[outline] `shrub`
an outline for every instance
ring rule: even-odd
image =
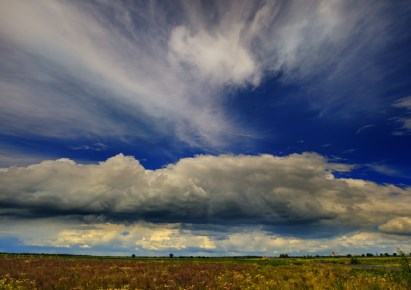
[[[359,261],[358,257],[351,257],[350,262],[351,265],[356,265],[360,264],[360,259]]]

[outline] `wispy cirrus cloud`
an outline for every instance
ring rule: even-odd
[[[179,139],[193,146],[223,147],[233,136],[246,134],[245,129],[232,122],[222,101],[227,88],[241,88],[258,85],[263,79],[273,74],[282,74],[285,82],[302,82],[317,79],[326,70],[328,78],[317,84],[325,90],[332,83],[344,84],[357,76],[347,73],[347,68],[358,60],[365,43],[377,50],[384,30],[390,27],[390,15],[380,18],[384,4],[349,1],[311,1],[302,3],[295,1],[217,1],[211,4],[207,2],[177,1],[162,3],[142,1],[133,3],[104,1],[82,2],[44,0],[38,2],[16,1],[1,4],[0,37],[2,44],[0,48],[1,76],[1,129],[4,134],[29,134],[59,138],[73,138],[77,136],[94,136],[151,138],[176,135]],[[330,104],[339,99],[337,94],[317,101]],[[365,60],[364,66],[372,64]]]
[[[382,164],[378,164],[374,163],[375,164],[369,164],[365,166],[376,172],[389,176],[402,176],[403,174],[398,170],[387,165]]]
[[[369,125],[365,125],[357,129],[356,133],[357,135],[364,131],[365,130],[369,128],[371,128],[375,126],[375,124],[367,124]]]
[[[82,145],[74,147],[73,147],[70,149],[77,150],[94,151],[102,151],[107,150],[108,146],[103,143],[99,142],[89,145]]]
[[[401,109],[405,111],[401,116],[395,118],[396,121],[400,123],[402,125],[400,129],[393,132],[394,135],[406,135],[410,133],[411,133],[411,96],[410,96],[398,100],[394,102],[393,106],[397,108]]]

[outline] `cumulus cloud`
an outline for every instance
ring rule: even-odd
[[[411,237],[411,217],[399,217],[390,220],[386,223],[380,226],[379,227],[380,231],[386,233],[391,234],[406,235],[410,235]]]
[[[268,230],[294,233],[301,230],[301,235],[309,235],[311,230],[314,234],[327,235],[362,229],[372,229],[392,219],[409,214],[411,188],[400,188],[393,185],[380,185],[366,180],[334,178],[333,171],[350,171],[353,166],[329,162],[324,156],[313,153],[305,153],[279,157],[268,155],[255,156],[231,155],[210,156],[206,155],[182,159],[178,162],[157,170],[147,170],[135,159],[120,154],[98,164],[85,165],[66,159],[47,161],[25,167],[1,168],[0,215],[18,218],[33,217],[79,218],[85,222],[109,221],[117,223],[143,221],[158,223],[176,223],[222,225],[262,225]],[[314,231],[321,228],[320,233]]]
[[[399,240],[391,236],[378,233],[368,232],[356,232],[345,235],[341,235],[330,238],[315,239],[309,238],[298,238],[290,236],[280,236],[257,230],[246,233],[236,233],[228,235],[226,239],[222,240],[219,246],[229,251],[231,250],[235,254],[239,254],[243,251],[254,253],[263,254],[268,253],[276,255],[283,253],[292,253],[296,254],[307,253],[319,253],[328,254],[334,251],[339,254],[345,254],[350,253],[376,250],[378,251],[385,250],[390,252],[395,251],[395,244],[405,249],[410,249],[407,244],[411,239],[405,238]]]
[[[180,250],[190,248],[203,249],[207,250],[215,248],[215,244],[210,240],[208,236],[201,236],[188,232],[181,231],[176,225],[160,225],[138,224],[128,225],[99,224],[95,225],[89,225],[79,226],[73,229],[64,229],[57,233],[56,237],[47,244],[43,242],[43,245],[58,247],[89,247],[99,245],[107,245],[117,243],[124,247],[132,247],[150,251],[175,250]]]
[[[2,88],[0,114],[1,131],[11,135],[24,133],[60,138],[79,136],[137,137],[146,138],[156,135],[173,135],[193,146],[222,146],[231,135],[244,134],[244,130],[231,122],[222,105],[226,87],[257,86],[262,79],[273,74],[282,74],[287,82],[317,78],[320,72],[327,71],[328,80],[345,80],[350,75],[347,70],[353,62],[358,67],[359,54],[367,43],[367,54],[371,53],[370,47],[377,49],[382,32],[390,26],[391,17],[380,18],[383,6],[374,2],[310,0],[303,3],[296,1],[222,1],[208,2],[178,1],[163,3],[140,1],[127,2],[117,1],[74,2],[46,0],[35,2],[19,0],[0,4],[0,55],[1,73],[0,84]],[[345,48],[350,45],[349,54]]]
[[[56,248],[60,250],[93,253],[100,253],[101,249],[106,249],[102,254],[128,255],[134,253],[145,255],[167,255],[171,252],[187,255],[242,255],[246,254],[274,256],[282,253],[299,254],[327,254],[334,252],[339,254],[373,252],[395,252],[397,246],[407,252],[410,250],[410,236],[361,231],[325,238],[299,237],[264,231],[259,226],[234,227],[227,231],[220,231],[216,229],[200,230],[196,228],[188,229],[179,224],[158,224],[146,223],[118,224],[107,223],[87,224],[75,224],[49,219],[21,221],[0,220],[0,235],[17,238],[24,246]]]
[[[182,229],[179,224],[159,224],[145,223],[119,224],[105,223],[81,224],[47,218],[48,219],[31,220],[23,222],[16,220],[8,220],[0,219],[0,224],[3,226],[0,232],[2,236],[10,236],[18,238],[22,243],[29,246],[63,248],[81,248],[86,249],[110,246],[112,250],[119,249],[127,253],[130,250],[138,250],[149,252],[176,250],[188,250],[192,249],[201,250],[214,250],[216,246],[212,238],[201,233],[188,230]]]

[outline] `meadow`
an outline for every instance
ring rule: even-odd
[[[269,258],[240,258],[143,258],[85,257],[81,256],[0,254],[0,289],[411,289],[411,270],[406,256],[390,257],[343,257]]]

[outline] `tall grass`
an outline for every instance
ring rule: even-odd
[[[400,261],[401,272],[400,273],[400,277],[403,283],[410,289],[411,289],[411,268],[408,259],[406,255],[402,250],[398,248],[397,250],[400,255],[401,260]]]

